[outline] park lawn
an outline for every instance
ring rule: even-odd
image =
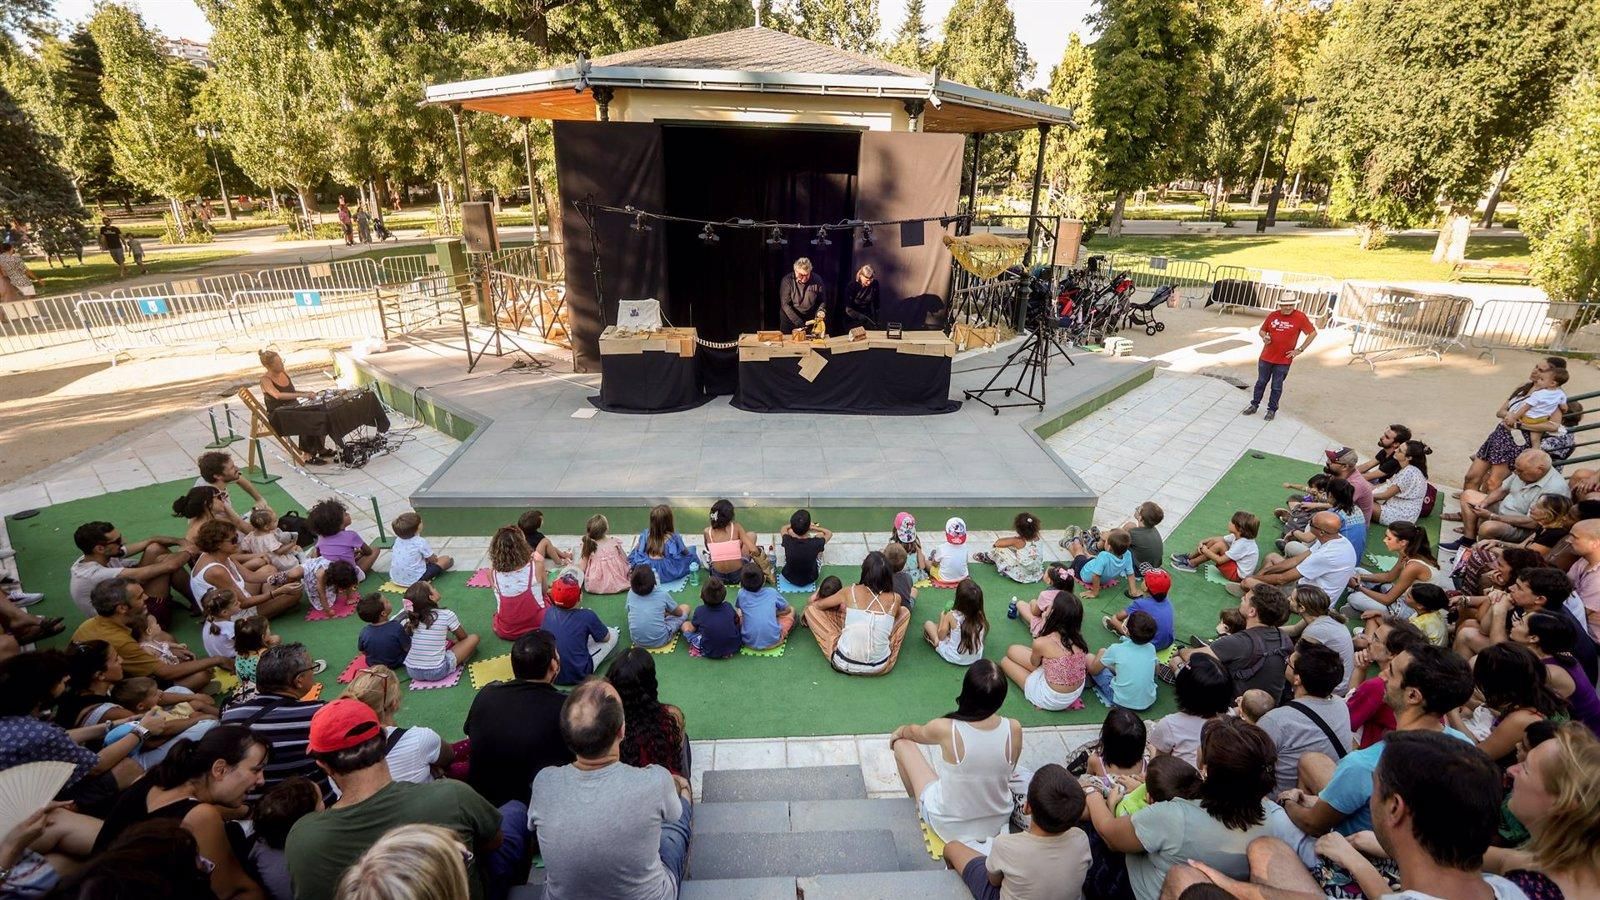
[[[1125,236],[1116,240],[1097,234],[1084,247],[1091,254],[1117,252],[1163,256],[1208,262],[1214,266],[1232,265],[1325,275],[1338,279],[1366,279],[1404,281],[1449,281],[1452,266],[1431,262],[1435,239],[1432,235],[1395,236],[1381,249],[1361,251],[1354,235],[1313,232],[1305,234],[1276,235],[1232,234],[1219,235]],[[1525,263],[1530,259],[1527,239],[1519,236],[1473,236],[1467,243],[1467,258]],[[1249,226],[1239,225],[1236,230],[1242,231]]]
[[[243,215],[232,221],[222,218],[220,214],[212,220],[213,229],[220,234],[234,233],[254,229],[271,227],[280,224],[269,219],[258,219],[248,215]],[[160,219],[129,220],[114,220],[125,236],[153,240],[158,239],[163,234],[164,226]]]
[[[28,260],[29,268],[42,279],[39,287],[41,296],[52,296],[112,287],[119,281],[116,266],[105,252],[86,252],[82,265],[73,260],[71,266],[50,268],[33,259]],[[146,267],[151,274],[184,272],[201,265],[244,254],[242,250],[187,248],[160,250],[146,244]],[[129,257],[127,271],[131,277],[139,274]]]

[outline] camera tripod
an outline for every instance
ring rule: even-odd
[[[1040,317],[1021,345],[1011,353],[983,388],[963,391],[964,397],[990,407],[996,416],[1004,408],[1034,406],[1042,411],[1046,403],[1050,357],[1057,352],[1069,365],[1076,366],[1057,336],[1054,319]],[[1020,363],[1015,384],[1010,386],[996,386],[1009,369]],[[987,396],[1001,391],[1003,400],[990,400]]]

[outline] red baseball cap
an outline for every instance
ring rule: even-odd
[[[578,606],[581,595],[581,589],[576,580],[569,577],[562,577],[553,582],[549,590],[549,597],[552,604],[563,609],[572,609]]]
[[[370,707],[357,700],[345,698],[332,701],[316,711],[312,717],[309,734],[308,751],[312,753],[327,753],[348,749],[359,745],[383,733],[376,715]]]
[[[1171,590],[1171,577],[1164,569],[1152,569],[1145,572],[1142,577],[1146,591],[1153,595],[1165,595]]]

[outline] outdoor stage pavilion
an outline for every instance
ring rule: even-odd
[[[373,383],[394,407],[463,438],[460,448],[408,498],[436,535],[489,534],[530,506],[544,510],[547,533],[581,533],[588,515],[604,513],[619,536],[639,532],[651,504],[669,503],[685,533],[697,532],[712,501],[731,497],[745,526],[771,535],[802,505],[830,528],[885,532],[897,510],[911,510],[933,534],[948,515],[965,515],[971,528],[1006,528],[1020,509],[1033,510],[1050,528],[1088,524],[1097,497],[1045,443],[1049,434],[1152,377],[1151,363],[1075,352],[1077,366],[1049,365],[1047,405],[1000,415],[977,402],[957,403],[963,390],[983,387],[1012,346],[941,360],[940,414],[841,414],[833,407],[764,415],[717,398],[690,408],[632,416],[604,410],[600,334],[616,317],[619,299],[657,298],[671,325],[697,329],[699,344],[671,342],[673,356],[698,357],[745,334],[776,327],[778,283],[798,256],[809,256],[833,297],[869,262],[878,274],[885,322],[905,322],[906,336],[946,312],[952,257],[941,238],[967,226],[976,172],[962,167],[986,134],[1073,125],[1070,110],[983,90],[757,26],[618,54],[556,68],[428,87],[425,101],[472,113],[553,121],[572,356],[531,377],[508,379],[487,367],[468,379],[436,347],[401,344],[357,360],[341,353],[340,366],[356,380]],[[1046,254],[1056,230],[1035,211],[1008,224],[1041,234],[1037,247]],[[835,378],[850,365],[838,350],[829,364]],[[607,372],[618,357],[607,339]],[[719,240],[700,239],[709,221]],[[823,242],[817,226],[834,225]],[[461,178],[471,186],[463,152]]]

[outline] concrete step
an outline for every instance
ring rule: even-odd
[[[880,800],[797,801],[789,804],[790,829],[794,832],[827,832],[857,829],[880,829],[890,832],[896,844],[897,868],[902,871],[937,870],[945,868],[943,861],[934,859],[928,853],[921,833],[916,804],[908,798]]]
[[[786,833],[791,831],[791,803],[781,800],[733,802],[702,802],[694,808],[693,835],[695,839],[708,835],[731,833]]]
[[[871,830],[842,830],[786,834],[732,833],[698,836],[691,842],[690,874],[693,879],[706,880],[784,876],[792,877],[849,873],[898,871],[900,852],[893,834],[888,829]]]
[[[787,801],[868,799],[864,778],[860,766],[829,766],[739,770],[715,770],[706,772],[703,778],[702,803],[783,800]]]
[[[958,875],[952,870],[919,872],[874,872],[850,874],[834,874],[800,878],[798,882],[800,895],[805,900],[904,900],[910,896],[920,900],[970,900],[971,895]]]
[[[680,900],[797,900],[797,881],[792,877],[767,877],[763,878],[748,878],[705,880],[688,880],[683,883],[679,895]]]

